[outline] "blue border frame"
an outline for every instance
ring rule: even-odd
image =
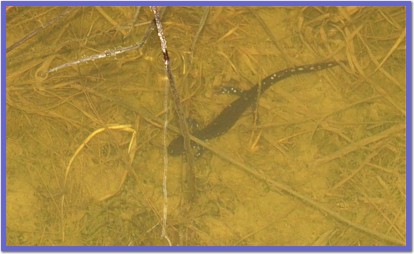
[[[37,2],[23,1],[3,1],[1,4],[1,26],[2,30],[1,37],[1,61],[2,65],[1,74],[1,118],[2,122],[1,127],[1,146],[2,150],[1,157],[1,235],[1,251],[26,252],[73,252],[77,251],[122,252],[140,251],[151,252],[159,252],[163,251],[174,252],[211,252],[215,251],[228,252],[267,252],[282,251],[297,252],[301,251],[312,252],[348,252],[353,251],[370,252],[374,251],[381,252],[412,252],[412,137],[412,21],[412,3],[408,1],[336,1],[294,2],[290,1],[272,2],[257,2],[253,1],[239,2],[226,1],[220,2],[197,2],[193,1],[173,2],[160,1],[144,2],[116,1],[107,1],[53,2],[41,1]],[[407,200],[406,207],[406,246],[171,246],[58,246],[6,246],[6,229],[5,225],[6,219],[6,210],[5,206],[6,198],[6,104],[5,100],[6,86],[6,11],[6,6],[97,6],[123,6],[140,5],[145,6],[154,5],[161,6],[165,5],[170,6],[224,6],[228,5],[233,6],[343,6],[402,6],[406,7],[406,28],[407,32],[406,39],[406,64],[407,68],[406,75],[406,190],[406,196]]]
[[[20,6],[98,6],[132,6],[134,5],[149,6],[153,5],[158,6],[283,6],[356,6],[404,6],[408,7],[411,6],[411,2],[407,1],[266,1],[268,2],[262,1],[181,1],[177,2],[171,1],[101,1],[29,1],[4,1],[1,5]]]

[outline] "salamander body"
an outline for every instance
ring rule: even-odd
[[[238,120],[248,107],[256,103],[259,92],[259,88],[261,88],[260,94],[261,94],[278,82],[291,76],[326,69],[338,65],[340,62],[330,61],[332,62],[327,62],[308,65],[304,65],[279,71],[268,76],[261,81],[261,86],[257,85],[241,93],[240,97],[224,108],[219,115],[214,118],[207,126],[202,129],[195,131],[192,135],[202,140],[208,140],[222,135],[228,131]],[[168,153],[172,156],[178,156],[184,152],[183,137],[180,135],[171,142],[168,147]],[[192,147],[198,147],[196,143],[192,142]]]

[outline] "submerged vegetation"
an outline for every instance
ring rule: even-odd
[[[162,19],[172,68],[186,118],[196,119],[204,127],[238,96],[217,93],[225,85],[247,90],[272,73],[288,68],[330,60],[347,62],[337,67],[286,79],[268,89],[225,135],[203,142],[205,154],[194,161],[195,185],[195,200],[185,200],[184,161],[180,156],[168,159],[168,218],[166,229],[172,245],[348,245],[404,245],[406,238],[406,115],[405,100],[406,92],[405,9],[401,7],[310,7],[162,7]],[[165,82],[164,59],[153,23],[153,15],[148,7],[12,7],[7,10],[6,144],[7,152],[7,245],[169,245],[162,237],[164,194],[162,188],[164,160],[163,124]],[[168,139],[172,140],[177,136],[178,122],[171,102]]]

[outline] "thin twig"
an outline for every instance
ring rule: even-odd
[[[289,57],[281,47],[278,42],[278,41],[272,32],[264,21],[260,16],[253,8],[249,8],[250,13],[254,16],[262,28],[271,40],[271,41],[277,49],[278,49],[282,56],[282,60],[284,60],[289,63],[292,63],[288,60],[290,59]]]
[[[136,6],[136,10],[134,16],[134,17],[129,30],[128,33],[129,34],[137,22],[137,20],[141,10],[141,8],[139,5],[137,8]]]
[[[163,150],[164,156],[163,179],[162,186],[163,184],[163,215],[162,234],[160,235],[166,239],[170,246],[172,246],[172,244],[167,234],[166,230],[167,226],[168,204],[168,194],[167,185],[168,167],[169,163],[168,158],[168,141],[167,137],[168,129],[168,118],[169,92],[169,86],[167,82],[165,84],[164,108],[165,113],[164,115],[163,136],[164,152]]]
[[[34,30],[12,45],[6,49],[6,53],[8,53],[24,43],[29,40],[33,37],[46,29],[51,26],[56,24],[65,17],[73,11],[73,8],[68,8],[63,11],[63,12],[53,19],[51,20],[43,26],[40,27]]]
[[[375,135],[362,139],[342,148],[342,149],[339,150],[330,154],[323,158],[314,161],[315,165],[320,165],[329,162],[338,158],[341,158],[346,155],[372,143],[377,142],[388,137],[393,134],[405,133],[404,130],[406,129],[406,125],[407,124],[403,123],[401,124],[395,125]]]
[[[143,47],[146,42],[148,39],[151,33],[155,28],[155,25],[151,22],[146,30],[142,40],[139,42],[133,45],[128,46],[105,51],[101,53],[89,56],[70,62],[57,66],[48,70],[47,73],[49,73],[57,71],[68,67],[77,65],[79,64],[97,60],[109,57],[113,57],[123,53]],[[160,16],[162,16],[165,11],[165,9],[164,8],[161,12]]]
[[[200,36],[201,32],[202,32],[209,14],[210,12],[210,7],[206,6],[208,7],[203,7],[203,15],[200,21],[198,30],[197,31],[195,35],[192,43],[191,50],[190,63],[192,64],[195,51],[195,47]]]
[[[188,125],[185,117],[183,108],[182,108],[180,96],[176,87],[175,80],[172,73],[170,61],[167,48],[167,43],[164,35],[163,28],[160,20],[160,16],[157,7],[150,7],[154,14],[155,19],[159,37],[161,42],[161,46],[164,57],[165,68],[168,78],[170,91],[172,95],[175,108],[178,118],[182,137],[183,135],[184,145],[188,166],[186,172],[186,182],[187,186],[186,190],[187,194],[186,196],[188,200],[193,200],[195,197],[195,176],[193,170],[193,157],[190,140],[190,134]]]
[[[99,6],[95,6],[94,8],[110,23],[121,33],[123,34],[124,38],[127,36],[127,32],[120,28],[119,22],[118,24],[109,14],[107,14],[103,8]]]
[[[175,84],[175,80],[171,68],[170,59],[168,54],[167,45],[159,12],[157,7],[151,6],[150,8],[154,14],[154,16],[159,38],[161,43],[161,47],[164,57],[165,70],[168,78],[168,85],[172,95],[177,115],[178,115],[180,129],[183,137],[187,160],[184,189],[186,205],[190,203],[194,200],[195,194],[195,175],[193,169],[193,156],[190,141],[190,137],[189,128],[182,109],[181,100]],[[168,237],[166,232],[167,222],[167,204],[168,198],[166,190],[166,174],[163,179],[164,201],[162,235],[168,242],[171,246],[171,242]],[[164,156],[168,158],[166,139],[166,135],[168,127],[168,117],[166,117],[164,123]],[[183,210],[183,216],[186,216],[189,210],[189,206],[185,206]],[[167,172],[168,165],[169,164],[164,164],[164,174]],[[163,162],[168,163],[168,159]]]

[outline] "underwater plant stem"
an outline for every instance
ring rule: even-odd
[[[184,111],[181,102],[180,96],[176,87],[175,81],[174,77],[172,73],[170,60],[167,48],[167,42],[163,31],[163,27],[161,23],[159,12],[157,7],[152,6],[150,7],[154,14],[157,29],[161,44],[161,47],[164,57],[165,70],[168,78],[169,87],[173,100],[176,112],[178,117],[180,130],[184,140],[184,145],[186,153],[187,164],[186,173],[186,185],[185,191],[187,200],[193,200],[195,196],[195,176],[193,170],[193,161],[192,151],[190,143],[190,135],[189,128],[187,122],[185,118]]]
[[[26,42],[41,32],[50,27],[56,24],[65,17],[69,14],[75,9],[72,8],[68,8],[66,9],[56,17],[48,22],[44,25],[34,30],[15,43],[10,46],[6,48],[6,53],[8,53]]]
[[[161,47],[163,54],[166,74],[168,78],[168,82],[167,89],[169,86],[169,91],[171,92],[175,108],[179,121],[180,130],[184,140],[184,145],[186,152],[186,156],[187,162],[186,166],[184,190],[185,195],[184,196],[187,204],[193,202],[195,195],[195,175],[193,169],[193,157],[190,142],[190,137],[189,128],[185,119],[184,112],[181,103],[180,97],[176,86],[174,77],[172,73],[170,60],[167,48],[167,42],[165,38],[158,8],[154,6],[149,6],[153,13],[159,37],[161,43]],[[166,188],[167,180],[166,176],[168,165],[168,161],[165,157],[168,157],[166,139],[166,135],[168,127],[168,118],[166,115],[163,127],[164,125],[164,152],[164,171],[163,184],[164,196],[163,223],[162,236],[171,244],[166,232],[167,212],[168,199],[167,192],[167,186]],[[164,99],[164,106],[168,106],[168,100]],[[168,88],[166,92],[168,98]],[[184,212],[188,211],[188,207]]]
[[[140,41],[135,44],[123,47],[118,47],[114,49],[110,49],[106,50],[103,52],[85,57],[69,62],[63,64],[52,68],[47,71],[47,73],[55,72],[56,71],[69,67],[89,62],[110,57],[114,57],[120,54],[134,50],[139,49],[144,46],[149,37],[154,29],[155,29],[155,25],[151,22],[147,28],[141,41]],[[165,10],[166,9],[163,9],[160,14],[161,18]]]

